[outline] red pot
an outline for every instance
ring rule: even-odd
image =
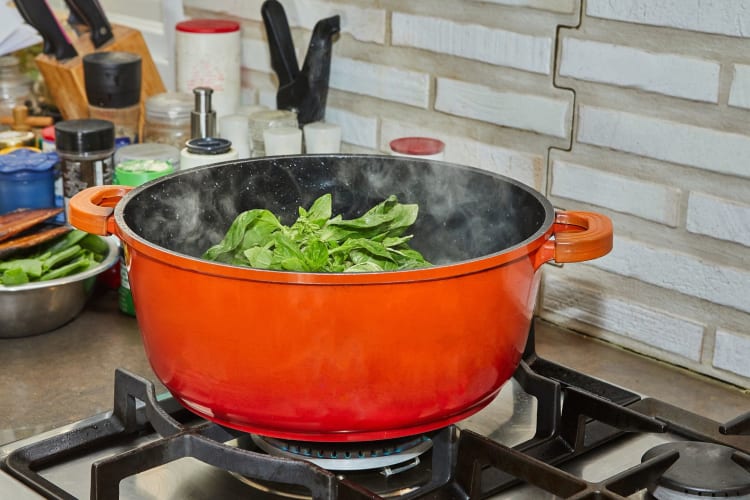
[[[392,438],[429,431],[466,418],[489,403],[516,369],[527,338],[540,278],[539,267],[546,261],[573,262],[604,256],[612,247],[612,226],[607,216],[585,212],[555,212],[544,197],[518,182],[480,170],[443,163],[390,157],[337,155],[246,160],[179,172],[132,190],[119,185],[89,188],[70,200],[70,223],[95,234],[116,234],[123,242],[139,328],[154,373],[183,405],[199,415],[229,427],[268,436],[311,441],[356,441]],[[428,269],[378,273],[322,274],[256,270],[204,261],[198,255],[218,240],[239,211],[262,206],[287,216],[325,192],[334,192],[334,213],[371,206],[394,192],[402,201],[420,203],[420,215],[414,228],[414,246],[438,264]],[[455,211],[433,210],[436,198],[457,200]],[[467,205],[460,198],[469,187],[480,199]],[[473,236],[484,225],[489,235]]]

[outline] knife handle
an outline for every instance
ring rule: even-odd
[[[88,25],[90,29],[92,42],[95,48],[98,48],[113,38],[112,28],[98,0],[66,0],[66,3],[72,11]]]
[[[14,0],[15,4],[25,20],[41,34],[42,38],[48,41],[50,50],[58,60],[69,59],[77,56],[77,52],[66,35],[63,29],[58,22],[46,1],[30,0]]]
[[[280,87],[286,86],[296,81],[300,71],[288,22],[283,6],[276,0],[267,0],[262,3],[261,12],[269,42],[271,65],[278,77]]]

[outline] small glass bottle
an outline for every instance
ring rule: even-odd
[[[92,53],[83,57],[84,79],[90,117],[110,121],[115,125],[116,146],[137,143],[140,114],[141,76],[141,55],[127,52],[105,51]]]
[[[145,103],[145,118],[142,142],[168,144],[180,149],[184,147],[187,140],[191,139],[191,112],[193,111],[194,101],[193,95],[183,92],[166,92],[149,97]]]
[[[22,75],[19,58],[12,56],[2,56],[0,59],[0,116],[12,116],[12,111],[16,106],[25,104],[28,100],[32,99],[32,80],[23,74]]]

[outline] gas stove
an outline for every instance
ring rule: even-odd
[[[113,410],[0,448],[0,498],[26,499],[125,498],[129,499],[290,498],[341,499],[403,498],[454,499],[474,498],[517,499],[573,498],[578,499],[694,499],[704,497],[750,498],[750,412],[723,424],[538,357],[532,329],[524,357],[512,379],[489,406],[458,424],[422,435],[393,440],[364,443],[303,443],[246,434],[194,417],[167,394],[156,395],[152,382],[124,370],[116,370]]]

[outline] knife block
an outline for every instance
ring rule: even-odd
[[[142,71],[140,127],[142,131],[145,100],[153,95],[165,92],[166,90],[143,37],[140,31],[117,25],[112,25],[114,38],[99,48],[94,47],[87,33],[71,41],[78,52],[78,56],[64,61],[59,61],[50,55],[42,54],[36,57],[35,62],[45,82],[47,88],[64,120],[72,119],[87,118],[89,114],[85,88],[83,68],[83,56],[96,51],[121,51],[139,54],[142,60]]]

